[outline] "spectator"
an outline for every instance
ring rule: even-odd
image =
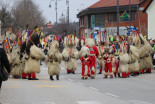
[[[4,49],[3,50],[2,43],[0,41],[0,70],[4,70],[4,66],[10,75],[10,67],[8,59]],[[1,90],[2,80],[2,79],[0,79],[0,88]]]

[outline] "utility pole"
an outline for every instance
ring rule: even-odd
[[[117,0],[117,35],[119,35],[119,0]]]
[[[57,0],[55,1],[53,0],[51,0],[49,6],[49,7],[53,7],[51,6],[51,2],[54,1],[55,2],[55,6],[56,16],[56,23],[57,25]]]
[[[1,27],[2,23],[0,19],[0,40],[1,38]]]
[[[129,28],[131,28],[131,0],[129,0]]]
[[[68,17],[67,21],[68,25],[68,32],[67,30],[68,36],[70,34],[70,30],[69,17],[69,0],[66,0],[67,10],[67,15],[68,13],[67,19]]]

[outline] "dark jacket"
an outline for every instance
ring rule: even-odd
[[[10,67],[7,55],[6,54],[4,49],[0,47],[0,70],[3,70],[4,66],[8,72],[9,74],[10,72]]]

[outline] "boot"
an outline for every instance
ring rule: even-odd
[[[144,74],[144,70],[141,70],[140,74]]]
[[[57,74],[56,79],[59,80],[59,75],[58,76]]]
[[[149,67],[145,73],[151,73],[151,69]]]
[[[100,74],[102,74],[102,72],[97,73]]]
[[[113,79],[113,75],[110,75],[110,79]]]
[[[72,71],[73,74],[75,74],[75,71]]]
[[[85,79],[88,79],[88,77],[85,77]]]
[[[31,78],[28,78],[28,80],[31,80]]]
[[[37,78],[31,78],[31,80],[40,80]]]
[[[50,75],[50,79],[53,80],[54,80],[52,75],[51,77]]]
[[[106,77],[102,77],[105,79],[107,79],[107,75],[104,76]]]
[[[120,78],[120,73],[118,73],[118,77]]]
[[[127,78],[126,72],[125,72],[123,73],[122,74],[122,78]]]
[[[115,72],[114,75],[116,79],[117,77],[116,73]]]
[[[84,77],[81,77],[82,80],[84,80]]]
[[[23,77],[21,78],[23,79],[27,79],[29,78]]]

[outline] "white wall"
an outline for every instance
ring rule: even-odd
[[[150,38],[155,39],[155,1],[153,1],[149,7],[146,12],[148,13],[148,39],[152,39]]]

